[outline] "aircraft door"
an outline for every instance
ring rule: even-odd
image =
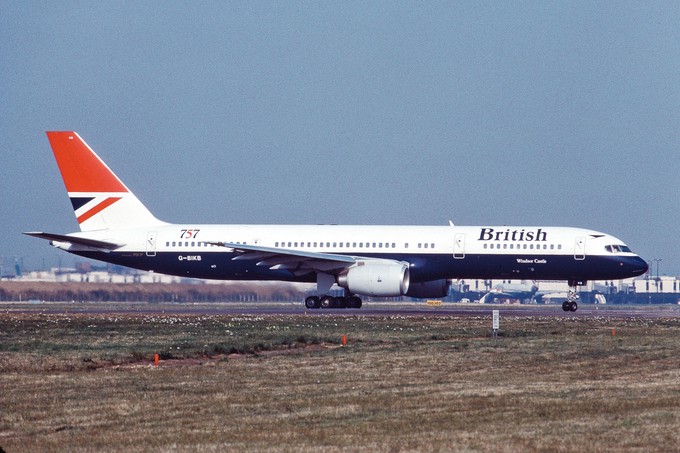
[[[155,231],[151,231],[147,233],[146,248],[146,256],[156,256],[156,237],[157,233]]]
[[[465,259],[465,233],[457,233],[454,237],[453,255],[454,259]]]
[[[575,260],[584,260],[585,258],[586,241],[585,237],[578,237],[575,239],[574,256]]]

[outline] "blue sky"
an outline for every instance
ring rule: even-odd
[[[661,273],[680,273],[679,211],[680,170],[680,2],[667,2],[225,2],[29,2],[0,0],[0,187],[2,191],[0,253],[6,266],[21,256],[26,268],[73,263],[74,257],[51,249],[45,242],[19,234],[23,231],[71,232],[78,229],[45,135],[44,130],[76,130],[160,219],[179,222],[241,223],[444,224],[449,220],[466,225],[560,225],[592,228],[618,236],[647,260],[661,259]]]

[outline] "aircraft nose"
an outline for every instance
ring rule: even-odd
[[[646,273],[649,267],[647,262],[640,257],[636,256],[632,257],[629,263],[632,272],[636,276],[642,275]]]

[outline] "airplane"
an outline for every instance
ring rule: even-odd
[[[431,298],[446,297],[453,279],[497,279],[566,280],[569,285],[569,297],[562,305],[563,311],[577,311],[576,288],[590,280],[617,280],[643,275],[648,269],[647,263],[620,240],[608,234],[582,228],[525,226],[458,226],[451,223],[441,226],[369,225],[216,225],[195,223],[173,224],[157,219],[75,131],[48,131],[47,135],[80,228],[78,232],[63,234],[35,231],[24,234],[48,240],[52,246],[76,255],[141,270],[191,278],[233,280],[271,280],[316,283],[316,292],[304,300],[306,308],[361,308],[361,296]],[[336,297],[328,294],[334,284],[344,289],[344,296]]]

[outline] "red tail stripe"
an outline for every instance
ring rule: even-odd
[[[97,214],[122,198],[123,197],[109,197],[104,200],[83,214],[76,218],[79,224],[80,224]]]
[[[69,131],[49,131],[47,135],[68,192],[128,192],[126,187],[75,132]]]

